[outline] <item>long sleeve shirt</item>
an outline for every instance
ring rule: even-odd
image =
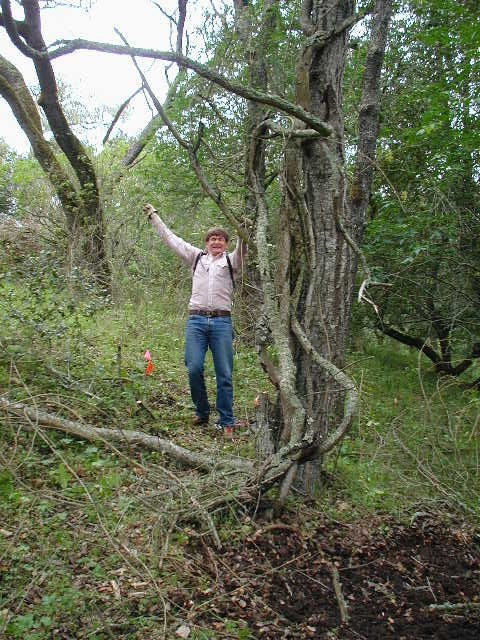
[[[198,256],[204,251],[192,245],[174,234],[157,214],[152,214],[151,221],[153,226],[165,244],[190,266],[193,273],[191,298],[188,305],[190,310],[204,310],[208,311],[219,310],[231,311],[232,305],[233,285],[227,260],[227,252],[215,257],[209,253],[201,255],[194,272],[193,269]],[[247,244],[239,237],[234,251],[228,254],[232,266],[234,277],[238,274],[242,267],[247,251]]]

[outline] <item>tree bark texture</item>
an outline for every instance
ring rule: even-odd
[[[314,34],[334,33],[353,12],[353,3],[349,0],[319,3],[311,9],[308,17],[314,32],[304,48],[298,69],[297,82],[297,98],[332,126],[334,134],[325,140],[303,141],[300,151],[303,188],[306,208],[312,222],[312,237],[305,238],[307,246],[312,243],[315,256],[315,267],[306,278],[299,301],[297,314],[312,344],[317,351],[340,368],[344,366],[353,288],[351,263],[352,251],[337,227],[336,216],[340,217],[349,228],[351,224],[346,206],[346,189],[343,110],[343,76],[347,46],[347,32],[343,31],[319,43]],[[297,346],[298,391],[315,423],[320,438],[324,438],[341,413],[342,393],[302,348]]]

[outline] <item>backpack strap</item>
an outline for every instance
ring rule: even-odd
[[[233,289],[235,289],[235,282],[234,278],[233,269],[229,255],[228,256],[228,252],[226,255],[226,258],[230,274]]]
[[[202,255],[206,255],[206,253],[202,251],[198,253],[195,260],[192,272],[192,277],[193,277],[199,261],[201,259]]]
[[[232,283],[233,289],[235,289],[235,283],[233,269],[229,255],[227,252],[226,257],[227,263]],[[193,267],[192,274],[192,278],[193,276],[197,267],[198,263],[203,255],[207,255],[206,252],[201,251],[197,254]]]

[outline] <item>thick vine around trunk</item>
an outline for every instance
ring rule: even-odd
[[[245,62],[248,70],[249,84],[256,89],[266,92],[268,88],[268,66],[265,59],[268,36],[275,23],[272,8],[278,4],[278,0],[266,0],[259,21],[260,25],[254,25],[255,19],[251,1],[246,0],[233,0],[236,32],[243,49]],[[246,104],[244,144],[244,183],[245,193],[243,218],[250,221],[253,228],[258,220],[258,207],[251,176],[253,172],[261,183],[265,184],[266,174],[266,141],[255,139],[257,129],[267,116],[266,106],[253,100],[248,100]],[[249,285],[241,290],[244,303],[242,307],[249,323],[254,325],[262,302],[261,288],[255,253],[251,251],[247,261],[244,279]],[[265,350],[260,350],[260,358],[263,367],[268,370]]]
[[[70,248],[75,262],[81,261],[87,264],[96,279],[104,285],[109,286],[110,274],[105,245],[105,232],[102,205],[95,171],[86,149],[72,131],[66,119],[59,100],[56,80],[41,30],[40,10],[38,0],[24,0],[22,4],[24,12],[24,21],[14,21],[11,12],[10,0],[1,0],[2,11],[0,24],[4,26],[12,42],[25,55],[31,58],[35,68],[41,91],[37,103],[43,110],[58,146],[65,155],[75,174],[78,184],[73,183],[66,175],[63,186],[59,181],[57,168],[52,161],[45,161],[46,155],[54,155],[45,150],[48,144],[44,139],[40,127],[27,125],[27,120],[23,117],[18,121],[27,134],[35,155],[51,182],[62,204],[67,220],[70,237]],[[34,101],[22,90],[14,97],[15,85],[11,83],[6,88],[4,75],[3,95],[10,94],[9,103],[23,106],[12,110],[18,119],[19,109],[29,113],[31,125],[40,119],[38,115],[32,117]],[[18,70],[15,75],[20,76]]]

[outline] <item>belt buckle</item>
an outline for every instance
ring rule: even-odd
[[[205,315],[207,315],[205,316],[209,318],[213,317],[213,312],[211,311],[207,311]]]

